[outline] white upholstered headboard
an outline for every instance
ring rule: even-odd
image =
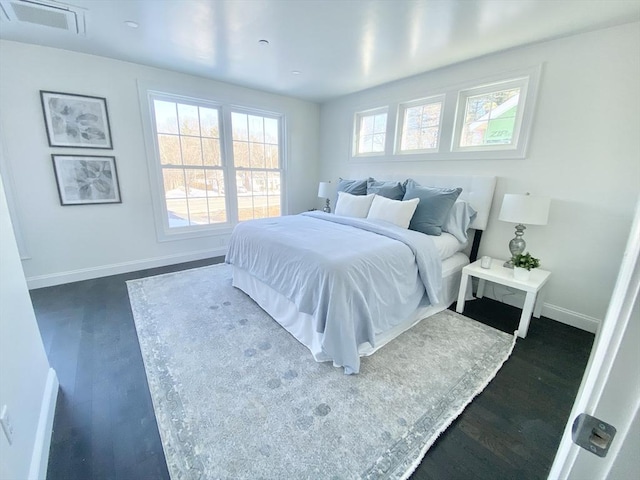
[[[423,186],[446,187],[461,187],[463,190],[459,199],[466,201],[477,211],[477,215],[470,228],[478,230],[485,230],[487,225],[491,208],[497,177],[485,176],[465,176],[431,175],[412,175],[411,178]],[[406,178],[394,178],[389,180],[405,181]],[[380,178],[379,180],[388,180]]]

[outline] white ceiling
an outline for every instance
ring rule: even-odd
[[[447,65],[514,47],[579,32],[640,20],[640,0],[69,0],[71,4],[85,9],[87,35],[75,35],[58,29],[3,19],[0,23],[0,38],[78,51],[187,73],[319,102]],[[140,28],[133,29],[125,25],[124,21],[136,21]],[[262,39],[270,41],[265,47],[257,43]]]

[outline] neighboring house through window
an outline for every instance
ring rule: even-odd
[[[526,98],[527,78],[515,80],[464,90],[459,93],[457,118],[461,120],[456,124],[453,151],[472,151],[514,149],[518,143],[524,108],[524,99]]]

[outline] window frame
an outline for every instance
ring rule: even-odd
[[[287,214],[284,210],[285,202],[284,203],[285,177],[286,171],[284,163],[285,155],[284,156],[285,145],[284,141],[285,121],[285,116],[279,113],[269,112],[263,110],[252,108],[233,105],[228,107],[229,131],[228,137],[229,143],[228,148],[233,158],[233,131],[232,114],[235,113],[246,115],[260,116],[264,118],[270,118],[278,120],[278,169],[237,167],[235,164],[235,158],[231,167],[233,171],[230,173],[233,177],[235,196],[235,223],[240,223],[239,216],[236,175],[238,170],[245,171],[262,171],[267,172],[277,170],[280,176],[280,209],[281,215]]]
[[[407,90],[413,90],[413,98],[425,99],[442,96],[444,100],[441,112],[441,123],[438,149],[415,151],[400,151],[402,116],[400,106],[411,104],[417,100],[391,99],[387,94],[354,109],[355,114],[352,126],[353,129],[349,155],[349,163],[393,163],[402,162],[433,161],[525,159],[533,124],[542,69],[542,64],[513,70],[500,72],[481,78],[453,85],[428,88],[424,89],[419,85],[408,86]],[[515,147],[508,148],[492,146],[473,150],[466,148],[454,149],[456,132],[459,128],[460,109],[465,107],[459,105],[459,96],[461,92],[523,80],[527,81],[527,87],[519,104],[522,108],[518,136]],[[396,114],[387,114],[387,139],[385,153],[356,155],[357,115],[384,109]],[[395,135],[392,144],[388,141],[391,135]]]
[[[396,123],[397,125],[394,146],[394,154],[399,155],[410,155],[436,153],[440,152],[443,143],[442,139],[443,123],[446,103],[445,105],[446,94],[438,94],[418,99],[400,103],[398,107],[397,119]],[[436,148],[403,150],[402,147],[402,139],[405,122],[405,114],[407,109],[413,107],[430,105],[430,104],[440,103],[441,107],[438,124],[438,140]]]
[[[204,229],[210,230],[219,229],[228,230],[232,225],[231,218],[229,214],[231,201],[227,195],[229,189],[227,155],[223,144],[224,134],[222,104],[203,99],[198,99],[162,92],[149,92],[149,105],[151,116],[151,126],[153,134],[155,165],[162,200],[161,204],[163,232],[168,235],[173,235],[177,233],[190,234],[196,233]],[[215,109],[218,114],[218,120],[220,157],[220,167],[187,165],[179,166],[164,166],[161,161],[159,146],[157,136],[166,134],[157,132],[154,101],[156,100],[185,105]],[[164,169],[184,170],[200,168],[207,170],[219,170],[223,171],[225,194],[224,199],[227,221],[218,223],[198,225],[190,225],[178,227],[170,227],[168,219],[168,214],[164,189],[164,178],[163,173]],[[178,129],[178,137],[183,136]],[[189,208],[189,203],[187,198],[187,208]]]
[[[388,106],[384,106],[356,112],[354,116],[354,129],[352,139],[352,156],[357,158],[376,157],[384,156],[388,147],[389,119],[389,112],[390,110]],[[379,152],[367,152],[359,153],[360,141],[360,129],[363,118],[374,116],[385,113],[386,119],[384,135],[385,135],[383,150]]]
[[[139,100],[142,114],[142,122],[148,169],[154,221],[158,241],[162,242],[210,236],[225,235],[231,233],[238,221],[238,202],[235,165],[233,157],[233,147],[231,113],[236,112],[278,119],[278,157],[280,177],[280,215],[287,215],[286,188],[287,170],[286,115],[281,112],[267,110],[214,99],[204,91],[183,94],[179,86],[157,85],[150,82],[138,81]],[[222,170],[224,174],[225,202],[227,210],[227,222],[177,227],[169,227],[160,156],[158,145],[153,103],[154,99],[219,109],[219,126],[221,166],[213,168]]]
[[[529,77],[522,77],[500,82],[492,83],[462,90],[458,92],[456,111],[456,115],[454,123],[451,150],[453,152],[515,151],[518,149],[524,114],[527,106],[526,103],[529,81]],[[509,144],[477,145],[469,146],[460,146],[460,143],[465,122],[465,114],[468,99],[472,97],[511,89],[520,88],[518,106],[513,131],[512,142]]]

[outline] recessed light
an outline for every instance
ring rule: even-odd
[[[258,41],[258,44],[261,46],[265,46],[269,45],[270,42],[269,41],[265,39],[262,39]]]
[[[291,73],[293,75],[299,75],[303,72],[296,70],[292,70]]]
[[[137,22],[133,21],[125,21],[124,24],[129,27],[135,29],[139,27],[139,25]]]

